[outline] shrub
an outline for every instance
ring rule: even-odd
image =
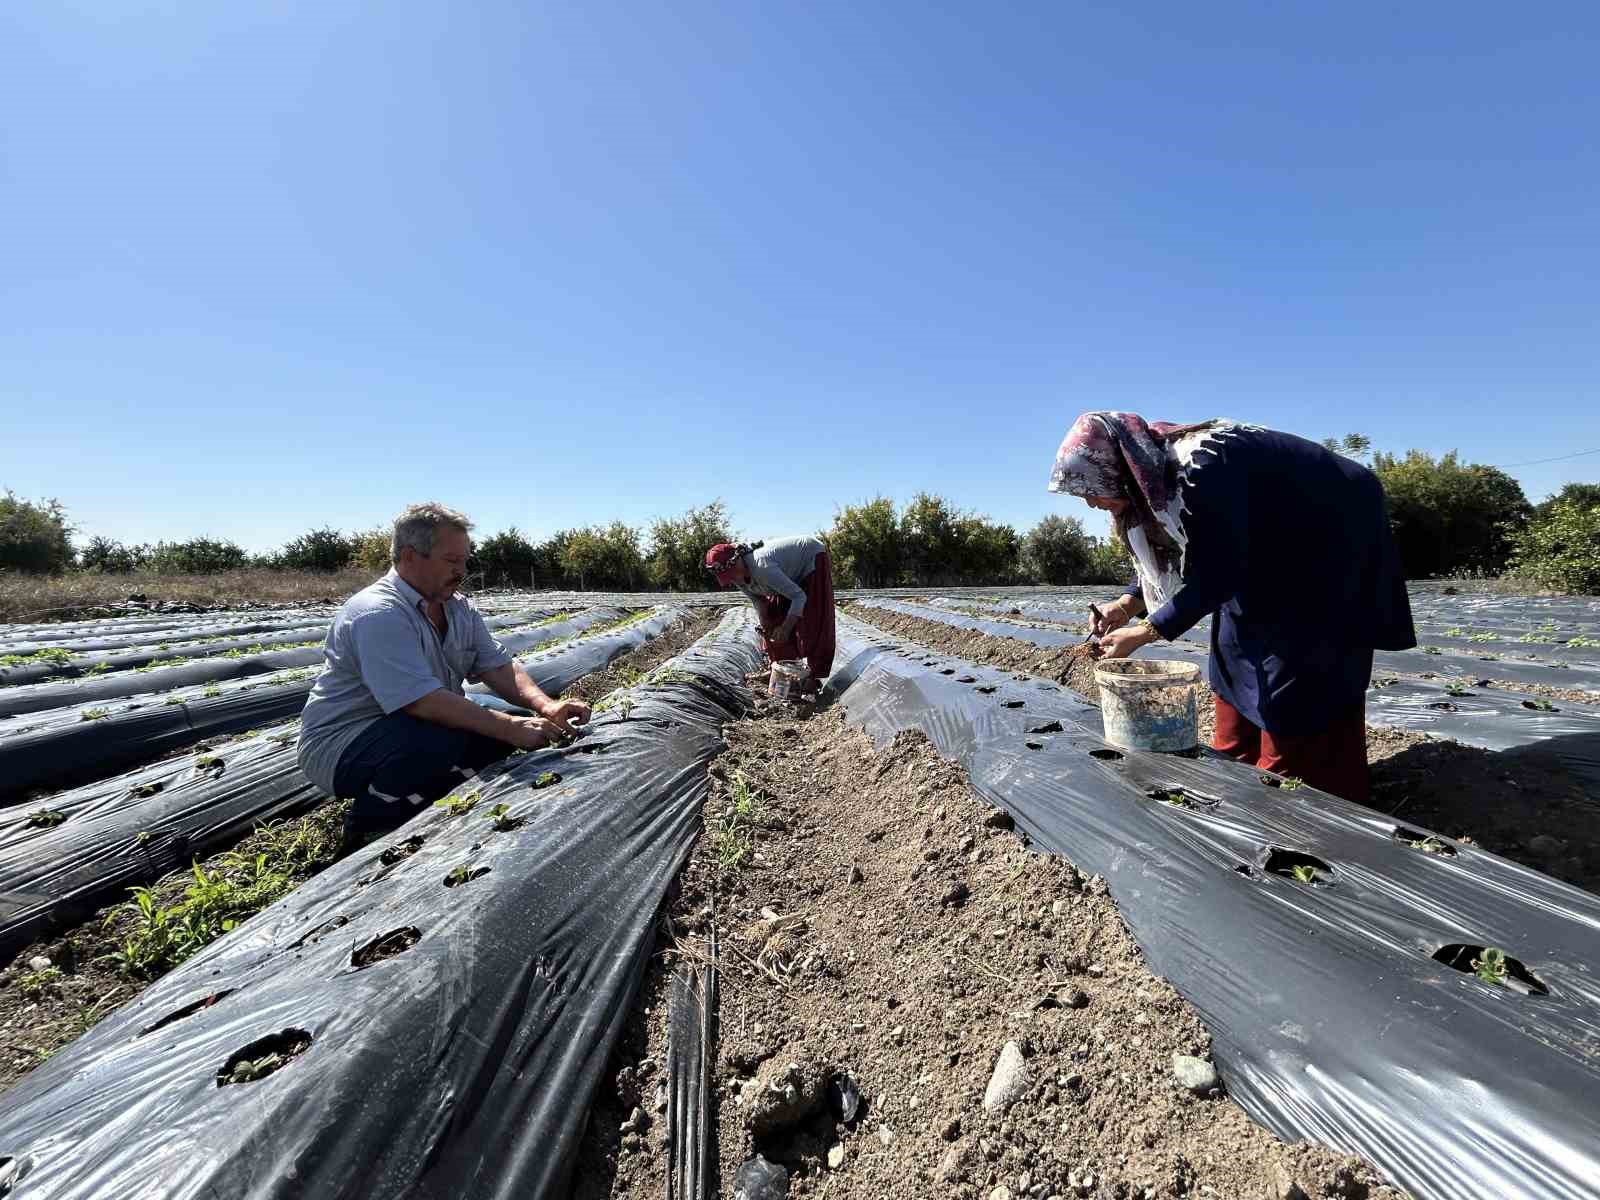
[[[388,529],[378,528],[350,535],[351,549],[350,565],[362,570],[378,574],[386,571],[391,564],[392,531]]]
[[[250,556],[234,542],[201,537],[178,543],[160,542],[150,551],[148,567],[161,574],[215,574],[244,567]]]
[[[650,581],[656,587],[668,590],[691,591],[716,590],[715,580],[703,567],[705,551],[712,545],[733,540],[724,503],[718,499],[700,508],[690,508],[682,517],[657,519],[651,526],[647,568]]]
[[[1586,504],[1581,498],[1557,499],[1547,508],[1541,505],[1542,510],[1516,538],[1512,562],[1516,574],[1548,588],[1575,593],[1600,594],[1600,499]]]
[[[1023,570],[1028,581],[1056,585],[1071,584],[1086,581],[1095,544],[1077,518],[1049,515],[1042,519],[1023,539],[1022,550]]]
[[[580,589],[638,590],[644,582],[645,569],[638,530],[619,521],[605,527],[593,526],[571,532],[562,552],[562,567],[568,575],[577,579]]]
[[[281,569],[328,572],[340,571],[349,563],[353,549],[352,540],[336,530],[326,527],[311,530],[286,544],[273,560],[273,564]]]
[[[79,564],[83,569],[104,574],[127,574],[143,568],[150,556],[150,547],[142,545],[128,546],[108,537],[96,536],[79,553]]]
[[[1119,538],[1113,535],[1105,539],[1091,539],[1090,555],[1082,582],[1100,584],[1124,585],[1134,578],[1136,569],[1131,557]]]
[[[43,500],[36,503],[22,500],[8,489],[0,499],[0,569],[37,574],[56,574],[72,564],[71,528],[67,525],[63,506],[57,500]]]

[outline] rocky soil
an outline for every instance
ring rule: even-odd
[[[578,1170],[578,1197],[659,1197],[666,1185],[666,983],[676,962],[703,958],[713,922],[721,937],[719,1032],[714,1070],[721,1195],[734,1195],[741,1168],[756,1154],[786,1173],[791,1197],[1069,1197],[1395,1197],[1361,1162],[1318,1147],[1283,1145],[1230,1102],[1211,1062],[1207,1034],[1192,1010],[1145,966],[1101,880],[1082,878],[1069,862],[1026,851],[1005,814],[989,808],[919,734],[902,735],[881,752],[831,710],[800,720],[787,708],[769,707],[727,728],[728,749],[714,764],[704,834],[663,927],[663,943],[595,1107]]]

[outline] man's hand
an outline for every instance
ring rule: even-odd
[[[1099,617],[1093,620],[1093,634],[1101,636],[1122,628],[1132,619],[1141,605],[1138,599],[1130,595],[1125,595],[1118,600],[1098,606]]]
[[[1126,658],[1140,648],[1160,639],[1153,626],[1142,624],[1131,628],[1121,628],[1100,636],[1097,643],[1101,658],[1110,660]]]
[[[552,701],[542,709],[540,716],[567,737],[577,736],[573,725],[587,723],[591,716],[591,706],[584,702],[573,700]]]
[[[543,748],[552,744],[553,725],[540,717],[517,717],[511,718],[503,740],[522,750],[534,750]]]

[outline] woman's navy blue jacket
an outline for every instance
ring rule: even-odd
[[[1179,482],[1187,544],[1181,589],[1149,617],[1158,632],[1169,641],[1212,614],[1210,681],[1213,690],[1257,726],[1271,733],[1311,734],[1350,714],[1365,699],[1374,649],[1401,650],[1417,645],[1406,587],[1380,481],[1370,470],[1313,442],[1282,432],[1249,428],[1230,431],[1199,454]]]

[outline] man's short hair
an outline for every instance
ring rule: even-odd
[[[436,502],[427,502],[409,505],[394,521],[391,542],[391,562],[398,566],[403,548],[409,547],[424,555],[431,554],[438,531],[444,527],[457,529],[468,534],[474,525],[465,515]]]

